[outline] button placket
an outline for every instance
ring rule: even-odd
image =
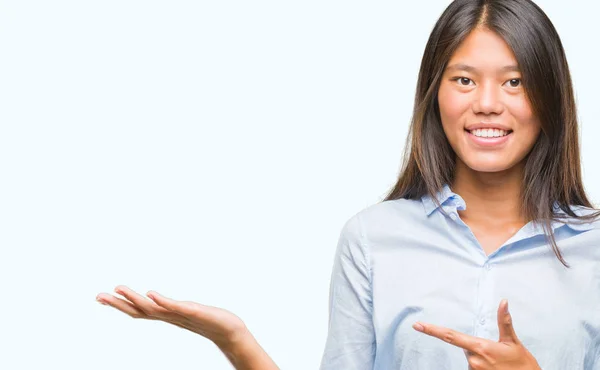
[[[493,309],[493,278],[495,274],[491,271],[494,264],[488,259],[484,259],[482,264],[479,265],[480,273],[478,288],[477,310],[475,320],[475,331],[478,337],[488,338],[488,336],[491,332],[487,326],[491,324],[487,321],[491,312],[495,312]]]

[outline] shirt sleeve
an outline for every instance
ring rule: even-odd
[[[369,257],[367,247],[363,242],[364,236],[358,213],[345,223],[340,234],[335,254],[330,284],[329,299],[329,312],[328,333],[321,363],[320,370],[373,370],[376,349],[375,336],[372,317],[372,290]]]

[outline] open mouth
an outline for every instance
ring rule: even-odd
[[[514,131],[512,130],[490,129],[479,129],[469,130],[465,129],[465,131],[475,137],[482,139],[492,139],[501,138],[509,135]]]
[[[483,149],[484,148],[490,149],[501,148],[505,147],[512,137],[513,135],[513,130],[487,129],[482,129],[466,130],[465,128],[465,133],[469,141],[477,148]]]

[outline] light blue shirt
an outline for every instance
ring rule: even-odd
[[[463,349],[413,329],[412,324],[417,321],[443,326],[471,335],[498,341],[497,311],[501,298],[507,298],[516,334],[544,370],[600,370],[600,222],[582,224],[554,222],[553,227],[558,246],[570,269],[563,266],[545,239],[540,222],[529,222],[497,250],[488,256],[456,211],[467,209],[463,199],[446,185],[437,197],[449,216],[442,214],[428,195],[416,200],[401,199],[382,202],[363,209],[347,221],[341,231],[334,260],[330,286],[328,334],[320,370],[467,370],[468,364]],[[577,214],[591,213],[590,208],[574,207]]]

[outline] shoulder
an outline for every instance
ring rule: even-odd
[[[600,215],[598,215],[594,218],[587,219],[581,219],[570,217],[565,221],[565,224],[574,229],[579,230],[592,230],[590,229],[600,230]],[[571,205],[570,207],[576,215],[581,216],[587,216],[596,214],[600,213],[600,210],[588,207],[577,205]],[[565,214],[561,211],[560,213]]]
[[[403,199],[397,199],[395,200],[388,200],[371,205],[361,210],[352,216],[346,223],[344,227],[359,231],[363,237],[367,238],[377,236],[389,235],[390,232],[407,231],[413,230],[417,227],[423,227],[428,225],[428,218],[421,200]]]

